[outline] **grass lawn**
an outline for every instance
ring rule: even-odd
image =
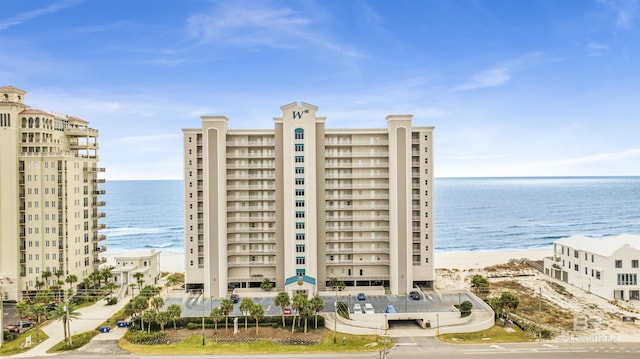
[[[28,351],[30,348],[20,348],[20,344],[25,342],[27,336],[31,336],[32,340],[32,344],[31,348],[42,342],[49,338],[41,329],[38,329],[39,334],[39,343],[36,340],[35,329],[31,329],[21,334],[17,339],[9,342],[3,342],[3,346],[0,349],[0,356],[7,356],[22,353]]]
[[[446,343],[461,344],[495,343],[522,342],[528,342],[533,340],[527,334],[517,327],[513,326],[508,326],[514,331],[508,331],[500,325],[495,325],[491,328],[483,331],[472,333],[461,333],[445,334],[438,336],[438,339]]]
[[[91,339],[99,333],[97,330],[89,331],[72,336],[72,345],[68,347],[64,341],[57,344],[47,351],[47,353],[55,353],[62,352],[79,348],[83,346],[88,343]]]
[[[369,352],[381,350],[382,343],[377,336],[359,336],[339,333],[337,345],[333,343],[333,333],[331,332],[324,336],[322,342],[316,345],[278,345],[267,339],[255,342],[239,343],[216,343],[206,339],[203,347],[201,335],[193,335],[178,343],[165,345],[146,345],[132,344],[124,339],[120,340],[120,348],[139,355],[156,354],[189,354],[193,355],[202,354],[249,354],[272,353],[309,353],[332,352]],[[393,342],[387,342],[387,348],[393,346]],[[375,346],[367,345],[371,343],[379,343]],[[342,339],[344,336],[344,345]]]

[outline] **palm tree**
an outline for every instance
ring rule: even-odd
[[[160,326],[161,327],[161,331],[164,331],[164,328],[167,323],[171,320],[170,314],[166,311],[161,311],[163,312],[158,312],[156,315],[155,320]]]
[[[147,331],[149,334],[151,324],[155,319],[156,315],[156,311],[152,309],[148,309],[144,311],[143,316],[142,315],[143,320],[147,321],[148,325],[148,329]]]
[[[48,287],[48,278],[52,276],[52,272],[48,270],[46,270],[42,272],[41,276],[46,286]]]
[[[254,304],[251,298],[245,297],[244,297],[241,302],[239,308],[240,310],[243,314],[245,318],[245,329],[247,329],[247,319],[250,314],[251,309]]]
[[[173,322],[174,326],[174,331],[177,330],[176,324],[176,320],[181,316],[182,311],[180,306],[176,304],[171,304],[167,309],[168,314],[169,312],[170,317]]]
[[[20,332],[22,332],[23,327],[23,318],[25,318],[31,312],[31,308],[29,306],[25,301],[21,301],[16,304],[15,310],[19,317],[20,328]]]
[[[60,280],[60,276],[61,278],[64,274],[65,273],[61,270],[57,270],[54,274],[56,276],[57,280],[58,283],[62,282]]]
[[[65,282],[69,284],[69,289],[72,290],[73,290],[73,284],[77,282],[78,282],[78,277],[72,273],[65,278]]]
[[[144,313],[145,310],[149,307],[149,303],[147,299],[144,297],[137,297],[132,301],[133,303],[132,307],[135,311],[135,313]],[[142,317],[141,320],[141,330],[144,330],[144,317]]]
[[[310,301],[307,301],[300,314],[300,316],[304,318],[304,333],[307,333],[308,323],[308,318],[312,316],[314,313],[312,306]]]
[[[109,282],[109,279],[113,277],[112,269],[113,271],[114,267],[111,266],[104,268],[100,273],[101,278],[105,281],[105,284]]]
[[[136,284],[132,283],[128,285],[130,286],[128,287],[131,287],[131,294],[133,298],[134,295],[134,289],[136,286]]]
[[[117,288],[118,288],[117,284],[116,284],[113,282],[109,282],[105,284],[103,288],[105,290],[109,293],[109,297],[112,297],[113,295],[113,291]]]
[[[151,300],[150,306],[156,310],[156,312],[158,312],[160,308],[164,305],[164,301],[162,297],[153,297]]]
[[[228,298],[221,301],[220,308],[222,312],[225,317],[225,330],[228,330],[228,322],[229,316],[233,309],[233,302],[229,299]]]
[[[334,312],[335,317],[334,320],[334,334],[333,343],[336,344],[337,342],[337,324],[338,318],[337,320],[338,312],[338,304],[337,295],[338,291],[340,291],[345,288],[345,285],[343,281],[341,281],[334,277],[332,277],[327,284],[327,285],[333,289],[335,293]]]
[[[52,310],[51,314],[52,318],[61,321],[63,325],[64,329],[64,336],[65,340],[69,346],[72,345],[70,333],[70,323],[73,319],[77,319],[80,317],[80,313],[76,311],[76,307],[70,300],[60,304],[53,312]]]
[[[317,323],[317,317],[321,310],[322,310],[324,306],[324,302],[321,297],[317,296],[314,296],[310,302],[310,306],[313,311],[315,318],[315,329],[317,329],[318,328]]]
[[[39,342],[39,325],[42,318],[46,318],[46,307],[44,304],[40,303],[35,303],[31,308],[31,312],[32,314],[35,318],[36,322],[35,326],[36,338],[36,342]]]
[[[139,291],[143,290],[142,289],[142,285],[144,284],[144,278],[143,280],[144,275],[145,274],[141,272],[137,272],[133,274],[133,276],[136,280],[136,282],[138,286]]]
[[[293,319],[292,328],[292,334],[295,330],[295,323],[296,315],[298,315],[298,326],[300,326],[300,319],[299,315],[302,310],[306,305],[307,299],[307,297],[305,293],[297,293],[294,297],[292,303],[292,308],[295,312]]]
[[[258,334],[259,323],[259,319],[264,315],[264,310],[261,304],[257,303],[251,306],[250,311],[251,316],[255,319],[256,323],[256,334]]]
[[[287,292],[279,292],[274,301],[275,305],[281,308],[282,312],[282,323],[283,329],[285,326],[285,319],[284,312],[285,308],[289,306],[291,303],[290,298]]]
[[[215,332],[217,335],[217,325],[218,323],[224,316],[220,307],[217,307],[211,310],[210,316],[214,322]]]

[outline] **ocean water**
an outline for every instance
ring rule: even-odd
[[[483,251],[548,248],[555,239],[577,234],[598,237],[622,234],[640,234],[640,177],[557,177],[537,178],[436,178],[434,182],[435,249],[439,251]],[[129,250],[155,248],[165,252],[183,252],[184,198],[182,181],[176,180],[161,181],[110,181],[102,186],[108,193],[102,197],[107,203],[103,210],[108,214],[103,222],[108,228],[101,233],[107,235],[106,245],[109,253],[117,253]]]

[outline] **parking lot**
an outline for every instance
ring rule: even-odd
[[[453,306],[468,299],[476,309],[482,305],[475,298],[462,291],[458,294],[446,294],[440,296],[431,291],[422,291],[420,300],[413,300],[409,296],[385,295],[367,295],[365,300],[359,300],[357,295],[339,296],[338,301],[347,303],[352,313],[354,304],[358,303],[364,308],[365,303],[371,303],[376,313],[384,313],[388,304],[393,305],[396,311],[400,313],[445,312],[455,311]],[[221,299],[204,298],[197,294],[174,294],[166,298],[163,309],[174,303],[182,306],[183,316],[197,317],[203,315],[208,316],[212,309],[220,305]],[[282,310],[274,304],[273,298],[261,297],[253,299],[254,303],[262,304],[266,316],[278,316],[282,314]],[[333,312],[335,296],[323,296],[324,306],[322,312]],[[239,308],[242,297],[234,306],[231,316],[241,316],[242,314]]]

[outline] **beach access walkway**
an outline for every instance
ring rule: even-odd
[[[71,321],[70,325],[71,329],[71,336],[96,329],[106,320],[112,316],[126,305],[130,298],[126,298],[113,305],[106,305],[106,301],[101,300],[90,306],[82,308],[78,310],[80,314],[79,318]],[[64,340],[64,329],[61,321],[54,320],[50,320],[46,325],[40,328],[49,338],[43,342],[26,352],[14,355],[13,357],[37,357],[49,355],[47,351],[57,344]],[[110,333],[98,334],[98,336],[109,336],[109,338],[123,335],[126,330],[122,328],[117,328],[121,330],[114,330]]]

